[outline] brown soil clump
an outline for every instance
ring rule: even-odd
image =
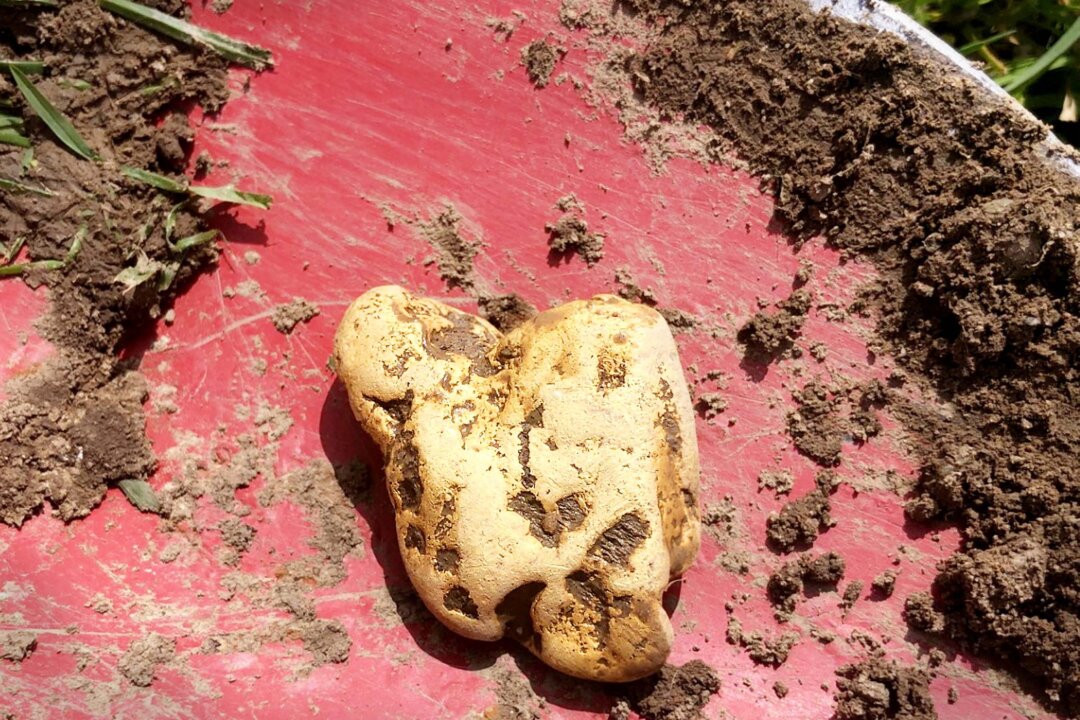
[[[23,277],[30,286],[48,285],[51,306],[38,331],[58,348],[57,356],[9,386],[10,399],[0,408],[0,456],[14,459],[0,467],[0,522],[19,525],[48,501],[65,520],[84,516],[99,503],[108,486],[124,481],[143,481],[156,466],[144,430],[145,382],[131,364],[118,361],[119,352],[141,329],[164,313],[175,294],[218,256],[212,243],[177,252],[165,241],[165,219],[175,199],[119,174],[117,166],[133,166],[175,177],[184,169],[193,134],[184,116],[171,111],[194,101],[213,114],[227,101],[226,62],[199,49],[178,45],[105,12],[93,0],[75,0],[54,8],[0,8],[0,55],[8,59],[45,59],[45,72],[32,81],[69,118],[103,162],[86,161],[66,150],[16,93],[9,93],[34,150],[34,163],[23,163],[23,149],[0,144],[0,175],[42,192],[0,192],[0,241],[10,247],[18,237],[25,239],[28,261],[71,258],[61,270],[33,270]],[[175,214],[175,238],[207,229],[206,219],[192,205]],[[76,88],[63,78],[77,77],[86,83]],[[160,89],[152,95],[142,91],[151,85]]]
[[[895,571],[884,571],[875,577],[871,584],[872,590],[877,597],[884,599],[892,596],[895,589],[897,574]]]
[[[928,688],[929,678],[925,671],[914,667],[905,667],[879,657],[874,657],[860,663],[843,666],[838,671],[835,720],[936,720],[937,716]]]
[[[275,329],[286,335],[291,334],[298,324],[308,322],[320,314],[320,307],[301,298],[296,298],[292,302],[276,306],[273,311],[272,320]]]
[[[584,260],[589,268],[599,262],[604,257],[604,234],[589,232],[587,222],[575,214],[564,214],[558,221],[545,225],[545,231],[549,233],[548,243],[552,255],[560,257],[575,253]]]
[[[442,278],[451,289],[456,287],[469,291],[474,287],[473,268],[473,260],[479,251],[481,243],[465,239],[459,227],[463,219],[454,206],[446,205],[442,211],[423,222],[415,221],[417,232],[436,250],[436,263]]]
[[[774,667],[778,667],[786,661],[791,650],[798,642],[800,638],[799,633],[785,632],[772,639],[766,639],[759,631],[744,632],[741,622],[736,618],[730,616],[726,633],[726,639],[729,644],[736,645],[746,649],[750,658],[757,664]]]
[[[927,396],[944,398],[944,409],[893,401],[894,411],[922,441],[923,467],[910,515],[914,520],[952,519],[961,525],[965,549],[944,565],[936,583],[950,636],[983,653],[1011,659],[1040,678],[1046,697],[1065,708],[1080,709],[1080,598],[1074,590],[1080,583],[1080,535],[1075,520],[1080,504],[1080,320],[1080,185],[1046,158],[1045,129],[901,40],[810,9],[795,0],[687,4],[658,0],[634,0],[643,50],[624,57],[623,70],[645,101],[667,118],[709,127],[776,190],[777,213],[796,243],[819,233],[848,254],[863,254],[882,274],[863,306],[877,309],[882,337]],[[832,441],[800,447],[822,463],[836,463],[838,446]],[[571,26],[592,20],[574,15]]]
[[[35,633],[23,630],[14,630],[10,631],[0,631],[0,659],[16,662],[22,662],[32,654],[37,644],[37,637]]]
[[[120,659],[118,665],[119,670],[132,684],[142,687],[147,687],[153,682],[157,668],[161,665],[169,662],[175,657],[175,639],[163,637],[155,633],[151,633],[147,637],[135,640]]]
[[[829,498],[830,489],[819,486],[805,495],[785,504],[778,513],[771,513],[766,520],[766,542],[771,548],[784,552],[789,552],[797,548],[809,547],[823,530],[836,525],[830,514],[831,506]]]
[[[664,665],[658,673],[632,684],[627,697],[629,708],[646,720],[696,720],[702,717],[701,711],[720,687],[720,679],[715,671],[701,660],[693,660],[681,666]]]
[[[815,556],[806,553],[787,563],[769,577],[766,588],[769,597],[774,606],[777,619],[783,622],[791,618],[797,603],[799,595],[803,593],[805,586],[810,585],[818,588],[831,587],[835,589],[845,572],[845,560],[833,551]]]
[[[776,305],[776,311],[772,313],[760,312],[751,317],[738,332],[738,340],[745,344],[747,356],[751,361],[768,363],[791,351],[795,341],[801,334],[801,330],[811,305],[811,296],[806,290],[797,290],[790,296]]]
[[[546,87],[557,63],[562,53],[559,48],[553,46],[542,40],[537,40],[532,42],[523,49],[521,55],[521,61],[526,70],[529,79],[535,87],[540,88]]]
[[[484,295],[477,299],[481,316],[502,332],[508,332],[536,315],[536,307],[515,293],[500,295]]]

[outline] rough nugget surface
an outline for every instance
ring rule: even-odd
[[[664,319],[653,309],[604,295],[545,311],[504,336],[484,320],[389,285],[368,291],[349,307],[335,338],[335,363],[359,422],[383,449],[389,490],[395,507],[399,546],[410,576],[425,604],[447,627],[467,637],[486,640],[513,637],[554,668],[580,678],[627,682],[658,671],[669,653],[673,632],[660,600],[668,583],[691,565],[699,546],[698,455],[691,404],[673,340]]]

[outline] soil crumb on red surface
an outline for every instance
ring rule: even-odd
[[[928,687],[930,678],[924,670],[914,667],[906,667],[882,658],[874,657],[857,664],[843,666],[838,671],[835,720],[936,720],[937,716]]]
[[[795,341],[801,334],[802,327],[811,306],[811,295],[805,290],[796,290],[791,296],[777,304],[775,312],[769,313],[762,311],[752,316],[739,331],[737,336],[740,342],[745,343],[747,356],[753,361],[769,363],[785,353],[791,352]]]
[[[213,114],[228,100],[225,61],[201,50],[177,45],[104,11],[93,0],[77,0],[54,7],[0,7],[0,55],[8,59],[49,59],[33,83],[69,118],[103,162],[84,161],[64,148],[25,103],[8,80],[0,78],[0,95],[12,99],[34,151],[33,163],[24,163],[23,149],[0,144],[0,175],[39,192],[0,192],[0,241],[10,248],[17,238],[25,239],[25,255],[16,261],[55,260],[74,255],[62,270],[33,270],[23,277],[30,286],[49,286],[50,309],[37,330],[59,350],[56,356],[10,385],[9,399],[0,409],[0,456],[10,460],[0,465],[0,522],[19,525],[48,501],[65,521],[84,516],[101,501],[107,487],[121,480],[143,481],[156,466],[145,436],[142,403],[146,395],[145,382],[131,364],[118,361],[119,351],[145,326],[163,315],[175,294],[216,258],[216,247],[207,243],[184,252],[171,251],[164,237],[165,220],[176,199],[121,175],[116,168],[129,165],[178,178],[184,168],[193,133],[185,117],[170,110],[192,101]],[[175,237],[184,237],[206,229],[206,222],[193,206],[175,212]],[[84,82],[77,87],[64,79],[71,76]],[[165,10],[178,11],[183,2]]]
[[[531,82],[538,88],[546,87],[558,61],[561,54],[560,49],[542,40],[535,40],[523,48],[521,54],[521,61]]]
[[[272,320],[275,329],[286,335],[291,334],[298,324],[308,322],[320,314],[320,307],[304,299],[297,298],[290,302],[276,306],[273,311]]]
[[[629,708],[645,720],[697,720],[702,717],[702,710],[720,689],[720,680],[715,670],[700,660],[693,660],[681,666],[665,665],[654,675],[631,684],[628,689],[626,700]]]
[[[604,235],[589,231],[586,221],[577,215],[568,213],[560,217],[556,222],[547,224],[544,230],[549,234],[548,243],[551,253],[557,257],[562,257],[574,252],[585,261],[587,266],[592,266],[599,262],[604,256]]]
[[[838,583],[845,575],[845,562],[843,557],[834,552],[828,552],[816,556],[806,553],[791,561],[787,562],[769,577],[766,588],[769,599],[773,603],[777,619],[783,622],[790,619],[799,598],[807,584],[817,590],[828,588],[835,590]]]
[[[756,664],[777,667],[786,662],[791,649],[799,642],[800,634],[793,632],[784,632],[771,639],[767,638],[759,631],[744,632],[741,621],[734,617],[729,617],[726,633],[726,639],[729,644],[736,645],[746,649],[749,656]]]
[[[37,636],[34,632],[23,630],[0,631],[0,659],[16,662],[22,662],[32,654],[37,645]]]
[[[892,411],[920,441],[922,468],[909,516],[916,521],[951,519],[961,527],[965,549],[943,565],[935,585],[946,634],[978,652],[1015,661],[1014,668],[1038,676],[1046,698],[1074,716],[1080,706],[1080,598],[1074,590],[1080,583],[1080,532],[1075,521],[1080,501],[1080,320],[1080,185],[1046,158],[1045,129],[900,39],[812,10],[796,0],[685,4],[663,0],[630,0],[634,15],[578,2],[565,2],[561,15],[565,25],[612,37],[610,58],[598,66],[592,90],[625,104],[626,94],[610,74],[617,72],[662,119],[710,128],[728,156],[735,155],[775,190],[777,219],[785,224],[794,245],[818,234],[850,256],[863,255],[881,274],[861,305],[876,312],[883,346],[891,349],[919,394],[942,402],[891,400]],[[804,392],[792,434],[803,453],[828,466],[837,463],[844,427],[829,420],[828,397]],[[633,36],[638,50],[629,50],[616,37]],[[622,113],[628,138],[642,138]],[[775,347],[772,332],[762,334],[766,349]]]
[[[176,641],[172,638],[166,638],[156,633],[151,633],[146,637],[133,641],[119,661],[118,666],[120,673],[134,685],[142,687],[146,687],[152,684],[158,667],[171,661],[175,657]]]
[[[429,243],[436,251],[436,263],[442,278],[449,288],[457,287],[465,290],[472,290],[474,285],[473,270],[473,260],[479,251],[480,243],[465,238],[460,227],[463,219],[454,206],[446,205],[442,210],[425,221],[415,221],[415,226],[421,237]]]
[[[546,702],[534,692],[527,679],[518,669],[510,664],[508,656],[503,656],[493,670],[492,678],[495,680],[496,704],[484,717],[493,720],[540,720]]]

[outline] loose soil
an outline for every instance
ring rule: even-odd
[[[634,683],[630,686],[627,699],[628,707],[645,720],[696,720],[702,717],[701,711],[720,687],[720,680],[716,672],[706,664],[697,659],[680,666],[664,665],[657,674]]]
[[[838,671],[835,720],[936,720],[937,716],[928,688],[929,678],[924,670],[914,667],[906,667],[879,657],[873,657],[860,663],[841,667]]]
[[[292,302],[279,305],[274,308],[272,316],[273,325],[278,331],[286,335],[291,334],[298,324],[308,322],[315,317],[320,314],[320,307],[301,298],[296,298]]]
[[[165,313],[174,295],[217,258],[212,243],[181,253],[170,252],[164,237],[164,220],[175,199],[120,175],[119,166],[142,168],[180,179],[193,136],[182,111],[195,102],[213,114],[227,101],[225,63],[217,57],[164,40],[102,10],[94,0],[74,0],[54,9],[0,8],[0,55],[8,59],[41,59],[46,71],[32,81],[70,120],[102,158],[102,163],[83,160],[66,150],[28,108],[5,74],[0,79],[0,97],[11,100],[33,146],[33,162],[27,162],[22,149],[0,144],[0,176],[47,193],[0,191],[0,240],[7,246],[22,237],[28,260],[64,258],[77,234],[82,238],[81,251],[64,270],[33,271],[23,278],[29,285],[49,287],[50,308],[37,330],[57,347],[57,355],[8,387],[9,397],[0,412],[0,522],[19,526],[47,501],[65,521],[86,515],[102,499],[107,487],[123,480],[143,480],[154,470],[155,460],[145,437],[142,405],[147,389],[135,362],[121,362],[117,355],[140,330]],[[176,213],[176,238],[207,229],[206,218],[191,206]],[[148,271],[146,281],[131,286],[115,280],[123,270],[137,266]],[[84,81],[78,90],[66,77]]]
[[[642,102],[662,119],[710,129],[728,158],[734,155],[776,193],[776,214],[795,246],[814,236],[873,263],[881,276],[855,308],[875,313],[884,347],[891,350],[921,395],[941,398],[942,404],[908,401],[909,394],[887,393],[892,411],[920,441],[922,468],[908,515],[913,521],[952,520],[961,528],[965,549],[943,565],[935,583],[942,633],[989,657],[1009,659],[1036,676],[1048,701],[1075,715],[1080,707],[1080,526],[1074,521],[1080,508],[1080,257],[1080,185],[1060,172],[1041,144],[1046,130],[899,39],[811,10],[797,0],[742,0],[691,4],[666,0],[628,0],[613,7],[568,1],[560,14],[566,26],[612,37],[610,57],[598,66],[592,93],[609,94],[633,140],[643,135],[630,121],[624,85],[632,84]],[[797,396],[799,416],[788,426],[801,451],[827,466],[838,462],[840,423],[817,388]],[[744,338],[751,355],[770,355],[797,334],[797,321],[779,311],[750,321]],[[845,710],[845,717],[885,717]],[[638,49],[626,49],[625,37],[633,37]],[[904,717],[929,716],[917,707]]]
[[[536,40],[522,49],[521,61],[531,82],[538,88],[544,88],[548,83],[561,54],[560,49],[547,43],[543,40]]]

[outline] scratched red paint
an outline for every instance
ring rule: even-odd
[[[726,601],[745,591],[750,597],[734,611],[747,630],[780,631],[764,598],[763,578],[783,560],[763,550],[764,520],[781,502],[758,492],[756,478],[764,468],[787,468],[796,476],[795,496],[813,486],[814,466],[794,451],[782,430],[792,391],[814,373],[878,378],[888,371],[888,358],[868,362],[864,322],[832,323],[814,314],[801,345],[824,341],[830,353],[821,366],[807,359],[802,377],[789,367],[772,368],[762,380],[743,372],[733,336],[761,299],[785,298],[802,257],[819,267],[810,287],[821,301],[846,302],[871,272],[812,242],[797,255],[770,226],[771,200],[743,173],[676,160],[656,176],[607,111],[590,108],[570,82],[535,90],[517,62],[523,45],[549,35],[570,50],[556,70],[587,80],[585,40],[558,25],[556,2],[345,2],[239,3],[221,18],[196,6],[197,21],[273,48],[279,67],[259,77],[216,118],[203,119],[197,147],[229,161],[242,186],[272,192],[277,202],[270,213],[238,211],[220,220],[227,237],[221,265],[176,302],[176,321],[137,346],[153,386],[176,386],[176,415],[148,412],[150,437],[161,455],[183,436],[198,439],[191,453],[208,457],[217,450],[219,425],[230,435],[252,429],[233,409],[263,402],[287,408],[295,422],[280,444],[279,474],[318,458],[378,460],[349,415],[343,394],[325,366],[336,321],[352,298],[374,285],[394,282],[474,308],[461,292],[447,292],[428,260],[432,250],[400,223],[390,229],[379,207],[426,216],[450,202],[463,216],[465,230],[486,243],[475,269],[484,287],[518,292],[539,306],[615,289],[614,270],[624,266],[666,306],[679,307],[719,330],[679,335],[685,365],[726,373],[729,409],[711,423],[699,418],[705,505],[729,495],[740,514],[745,541],[760,551],[745,578],[726,572],[713,563],[724,548],[708,537],[696,566],[686,576],[673,617],[679,630],[673,662],[701,658],[719,670],[724,686],[706,709],[707,718],[829,718],[835,667],[862,657],[844,638],[856,629],[889,636],[886,653],[909,662],[918,648],[904,640],[902,598],[929,586],[935,562],[957,546],[955,531],[933,538],[904,526],[900,499],[883,490],[839,490],[833,505],[838,523],[816,545],[845,554],[849,578],[868,582],[907,546],[895,595],[887,601],[862,600],[842,619],[833,593],[801,603],[803,640],[779,670],[756,667],[743,651],[725,642]],[[156,558],[172,538],[158,532],[156,518],[138,513],[114,490],[89,518],[67,526],[43,513],[17,531],[0,526],[0,629],[31,628],[39,635],[36,652],[19,665],[0,660],[0,707],[21,717],[259,718],[459,718],[481,715],[496,702],[490,666],[519,669],[547,703],[541,715],[552,718],[605,717],[610,700],[601,690],[557,676],[521,652],[452,638],[430,619],[390,624],[373,609],[383,587],[405,585],[384,492],[356,520],[366,543],[363,557],[347,560],[345,582],[316,592],[317,615],[342,621],[353,642],[349,660],[292,678],[302,654],[298,640],[264,647],[259,653],[203,654],[198,650],[206,634],[257,629],[286,615],[222,598],[217,536],[183,528],[199,549],[167,565]],[[945,663],[932,687],[941,718],[1018,717],[1019,708],[1038,715],[1031,702],[1005,692],[961,654]],[[240,569],[271,579],[280,563],[308,554],[309,520],[288,502],[263,509],[256,500],[262,479],[238,494],[259,532]],[[553,202],[571,191],[584,202],[591,227],[607,234],[606,257],[591,270],[578,261],[549,266],[543,226],[557,217]],[[0,284],[2,377],[32,368],[48,350],[30,326],[43,300],[18,283]],[[132,641],[152,631],[177,639],[178,661],[163,668],[151,688],[134,688],[117,674],[117,661]],[[910,477],[912,462],[895,443],[884,439],[846,450],[841,476],[856,481],[890,469]],[[269,317],[273,306],[298,296],[317,303],[323,313],[288,337],[275,332]],[[484,26],[488,17],[508,18],[515,9],[528,18],[506,43]],[[223,289],[256,280],[266,296],[224,298]],[[807,621],[841,636],[828,646],[809,639]],[[85,605],[98,592],[113,601],[113,613],[98,614]],[[91,648],[95,662],[77,671],[76,647]],[[152,482],[164,485],[177,468],[165,462]],[[777,680],[791,688],[782,701],[771,690]],[[945,702],[951,685],[960,690],[957,704]],[[265,376],[251,370],[258,359],[270,366]]]

